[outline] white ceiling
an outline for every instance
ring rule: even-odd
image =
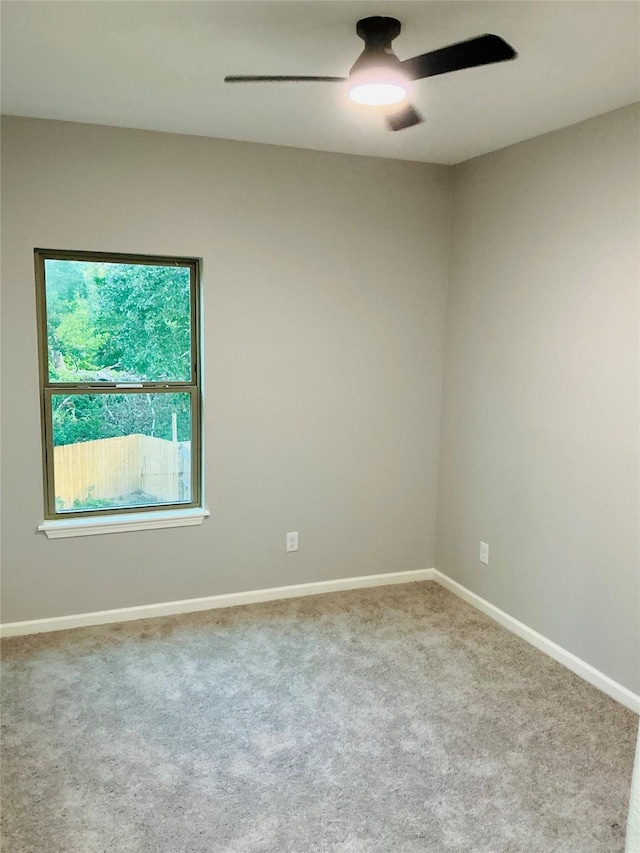
[[[582,120],[640,100],[640,4],[634,1],[512,0],[448,0],[442,2],[294,0],[288,3],[277,0],[205,0],[77,2],[2,0],[2,113],[167,131],[314,149],[452,164]],[[400,19],[404,28],[393,47],[402,59],[487,32],[502,36],[520,53],[516,61],[436,77],[416,83],[414,103],[427,119],[424,124],[396,133],[387,131],[380,117],[345,101],[340,85],[323,83],[233,85],[222,83],[225,74],[280,74],[345,75],[363,47],[354,30],[357,19],[373,15],[389,15]]]

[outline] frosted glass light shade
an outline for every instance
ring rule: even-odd
[[[351,76],[348,83],[349,95],[351,99],[357,103],[374,106],[391,105],[399,102],[406,98],[408,91],[408,82],[402,74],[392,69],[386,68],[371,68],[356,73]]]

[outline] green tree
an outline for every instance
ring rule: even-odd
[[[83,262],[52,260],[47,260],[45,266],[46,278],[47,329],[50,374],[52,379],[62,381],[73,381],[81,371],[90,371],[94,369],[97,352],[104,342],[95,328],[97,305],[90,291],[92,283],[91,272]]]
[[[97,280],[100,309],[96,326],[105,339],[100,354],[103,364],[117,364],[124,373],[133,374],[141,380],[156,381],[168,380],[189,381],[191,374],[191,343],[190,284],[189,269],[182,267],[162,267],[143,265],[106,264],[101,271],[103,277]]]
[[[53,395],[52,404],[54,446],[138,433],[168,440],[172,439],[173,413],[177,416],[177,441],[187,442],[191,440],[191,423],[189,395],[185,393],[71,394]]]
[[[189,268],[181,267],[46,260],[47,331],[51,380],[67,382],[189,381],[191,372],[191,309]],[[167,439],[172,438],[172,414],[177,415],[179,441],[189,441],[191,436],[189,394],[121,394],[70,394],[53,395],[54,445],[134,433],[141,433]]]

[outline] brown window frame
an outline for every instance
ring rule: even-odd
[[[200,314],[201,308],[201,259],[188,257],[48,249],[34,248],[38,337],[39,375],[45,520],[60,520],[76,518],[111,517],[134,513],[195,509],[202,506],[202,415]],[[49,373],[45,265],[46,260],[59,260],[185,267],[190,271],[191,351],[191,381],[177,382],[138,382],[134,383],[100,382],[51,382]],[[55,499],[52,400],[54,394],[67,393],[71,395],[124,394],[174,393],[189,393],[191,400],[191,501],[157,503],[138,506],[57,511]]]

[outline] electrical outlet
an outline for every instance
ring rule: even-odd
[[[487,543],[480,541],[480,561],[488,566],[489,560],[489,546]]]
[[[299,547],[298,532],[289,532],[286,536],[286,552],[293,552],[298,551]]]

